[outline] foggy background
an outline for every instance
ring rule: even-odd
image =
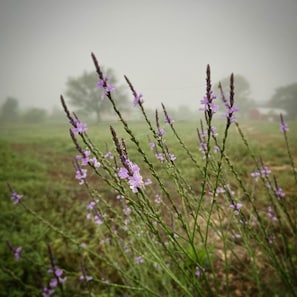
[[[269,100],[275,88],[297,81],[297,0],[212,0],[208,1],[196,0],[165,0],[161,1],[151,0],[90,0],[86,1],[66,0],[43,1],[39,0],[0,0],[0,104],[8,95],[19,99],[21,107],[33,106],[51,109],[54,105],[59,106],[59,96],[65,92],[67,78],[80,76],[85,71],[90,71],[94,69],[90,55],[93,51],[101,64],[114,69],[120,82],[125,85],[123,74],[127,75],[137,91],[143,93],[146,107],[160,107],[160,101],[173,107],[186,104],[194,109],[198,109],[205,87],[205,71],[207,63],[211,64],[213,82],[223,79],[231,73],[243,75],[250,83],[252,100],[263,102]]]

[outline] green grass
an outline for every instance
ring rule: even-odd
[[[74,178],[73,158],[77,153],[70,138],[67,125],[55,125],[8,125],[2,129],[0,136],[0,188],[1,198],[0,235],[2,239],[0,247],[0,292],[5,292],[6,296],[37,296],[45,274],[44,263],[48,263],[46,244],[50,242],[59,263],[70,276],[73,271],[79,271],[79,261],[81,250],[78,246],[72,245],[64,238],[26,212],[19,206],[12,205],[6,183],[10,183],[18,193],[22,193],[27,205],[53,225],[81,243],[88,242],[89,246],[100,254],[99,242],[103,234],[85,219],[86,208],[90,195]],[[287,194],[286,199],[289,201],[296,196],[283,136],[279,130],[278,123],[244,122],[241,126],[257,158],[261,158],[277,177],[279,184]],[[252,179],[249,174],[254,171],[256,166],[233,125],[230,132],[227,151],[231,161],[239,168],[239,173],[249,190],[253,187]],[[176,163],[182,174],[195,191],[198,191],[201,183],[200,176],[181,147],[167,128],[166,143],[177,158]],[[196,159],[202,161],[196,130],[200,126],[198,122],[177,122],[174,126]],[[115,153],[109,130],[109,123],[101,123],[90,127],[88,132],[93,142],[101,151],[106,152],[106,143],[111,151]],[[154,159],[153,154],[149,149],[146,126],[143,122],[131,123],[131,127],[144,150],[153,161],[161,176],[166,178],[158,161]],[[105,200],[115,198],[115,192],[100,179],[91,177],[91,184]],[[290,122],[289,138],[295,163],[297,163],[297,122]],[[22,245],[24,250],[24,259],[15,262],[5,243],[6,239],[12,242],[15,246]],[[112,287],[108,289],[99,282],[89,285],[96,288],[97,296],[114,296],[116,289]],[[118,277],[104,263],[93,268],[101,278],[104,273],[116,281]],[[130,141],[126,140],[130,159],[140,165],[144,162]],[[260,190],[257,194],[257,208],[266,207],[268,203]],[[113,122],[112,125],[117,132],[119,138],[127,136],[119,122]],[[230,182],[233,191],[237,191],[236,181],[231,177]],[[170,180],[164,180],[169,190],[174,189]],[[217,125],[219,136],[224,132],[219,121]],[[73,283],[73,288],[68,290],[75,296],[76,288]],[[143,174],[149,174],[148,170],[141,166]],[[290,202],[293,208],[296,202]],[[229,176],[229,169],[224,169]],[[29,267],[25,260],[32,264]],[[177,196],[173,191],[174,200]]]

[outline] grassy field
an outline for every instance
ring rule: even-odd
[[[86,243],[100,253],[100,232],[85,219],[89,195],[85,187],[79,185],[75,177],[73,160],[77,152],[70,138],[68,124],[32,125],[10,125],[2,126],[0,137],[0,191],[1,195],[0,204],[1,213],[0,220],[1,245],[0,250],[0,292],[0,296],[37,296],[45,274],[44,263],[48,263],[47,243],[50,243],[58,262],[70,276],[78,269],[81,250],[71,244],[51,227],[40,222],[37,217],[25,211],[20,205],[16,206],[12,205],[6,182],[10,182],[16,192],[23,194],[26,205],[59,230],[66,231],[80,243]],[[255,122],[243,122],[241,127],[256,157],[261,158],[277,178],[278,183],[285,193],[292,208],[296,207],[297,193],[283,136],[279,129],[279,123]],[[127,137],[119,122],[103,123],[89,127],[88,134],[102,152],[109,150],[116,155],[109,129],[111,123],[119,137],[125,137],[130,159],[139,164],[144,175],[150,175],[136,149]],[[234,125],[231,129],[227,145],[227,154],[238,169],[238,173],[248,188],[253,191],[254,184],[250,173],[255,171],[256,166]],[[165,136],[167,145],[176,156],[176,164],[183,176],[198,194],[201,181],[200,176],[181,147],[168,129]],[[196,128],[200,126],[198,122],[175,122],[176,129],[195,158],[203,165]],[[162,176],[161,166],[150,151],[146,126],[140,122],[130,124],[134,134]],[[90,175],[90,183],[99,196],[106,200],[115,200],[116,194],[103,180]],[[297,163],[297,122],[289,122],[290,131],[288,135],[294,161]],[[98,279],[103,279],[107,274],[109,279],[117,283],[117,277],[105,264],[99,264],[93,267]],[[93,282],[90,287],[98,288],[96,295],[79,295],[82,296],[113,296],[115,288],[105,289],[101,282]],[[6,241],[12,242],[16,246],[22,246],[24,258],[15,262],[7,246]],[[257,207],[266,209],[268,202],[260,189],[255,196]],[[239,196],[243,195],[236,184],[234,177],[230,177],[229,183],[232,190]],[[175,199],[174,189],[168,180],[167,187]],[[243,287],[239,280],[234,277],[234,286]],[[219,135],[224,132],[218,121],[217,125]],[[238,292],[231,296],[247,296]],[[73,297],[77,285],[73,283]],[[276,288],[274,296],[280,296]]]

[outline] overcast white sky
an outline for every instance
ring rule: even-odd
[[[214,83],[232,73],[244,75],[250,83],[253,99],[261,101],[268,100],[276,87],[297,81],[297,0],[139,0],[88,0],[84,1],[72,0],[0,0],[0,103],[8,96],[19,98],[21,106],[50,107],[54,105],[59,106],[59,95],[65,92],[66,81],[69,76],[77,77],[86,71],[94,69],[90,55],[93,51],[102,65],[115,69],[119,79],[124,83],[123,75],[127,74],[137,91],[144,94],[145,105],[156,107],[161,102],[175,106],[186,104],[194,108],[200,104],[200,99],[204,94],[206,64],[211,64]]]

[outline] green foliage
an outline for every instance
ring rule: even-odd
[[[12,122],[16,120],[18,118],[19,114],[19,103],[17,99],[12,97],[8,97],[4,103],[2,104],[0,114],[0,120],[3,122]]]
[[[269,106],[279,108],[286,110],[288,119],[292,119],[290,120],[296,119],[297,115],[297,83],[294,83],[289,85],[280,87],[275,90],[275,92],[272,97],[268,103]]]

